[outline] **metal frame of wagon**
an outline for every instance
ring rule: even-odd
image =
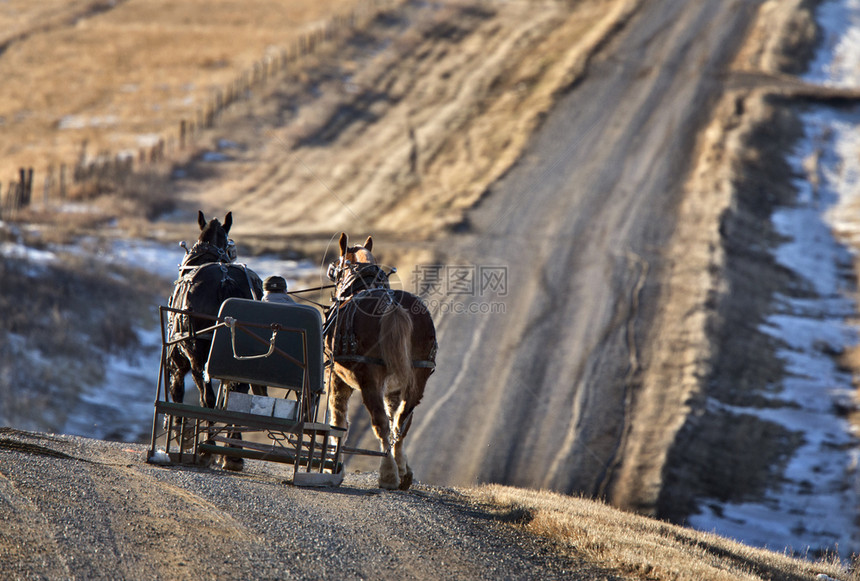
[[[176,308],[161,306],[159,310],[162,335],[162,348],[154,411],[149,461],[157,462],[156,450],[159,438],[165,436],[165,452],[170,463],[200,465],[208,454],[222,455],[294,464],[293,483],[297,485],[339,485],[343,477],[342,453],[374,453],[370,451],[344,450],[341,444],[347,430],[318,421],[319,399],[324,389],[312,389],[310,384],[309,359],[310,349],[317,348],[322,352],[322,346],[309,346],[307,329],[276,324],[261,324],[221,315],[214,317]],[[269,376],[267,385],[288,389],[296,393],[296,418],[280,418],[227,409],[229,397],[224,378],[216,375],[209,379],[220,379],[216,409],[168,401],[168,377],[167,360],[169,349],[180,343],[210,333],[214,334],[230,330],[234,357],[241,358],[235,351],[236,335],[241,334],[269,347],[268,352],[253,357],[265,357],[273,366],[284,360],[302,369],[302,387],[274,384]],[[191,316],[213,322],[209,327],[174,338],[168,338],[166,320],[169,313]],[[279,333],[293,333],[301,336],[301,360],[275,346],[275,336]],[[229,433],[265,433],[273,443],[267,444],[230,438]],[[254,330],[268,330],[273,336],[268,342]],[[174,443],[171,428],[178,425],[178,441]],[[166,428],[159,430],[159,416],[164,417]],[[263,383],[252,377],[242,377],[250,383]],[[266,304],[255,301],[246,301],[257,305]]]

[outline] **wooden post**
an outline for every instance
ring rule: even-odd
[[[120,154],[116,154],[113,158],[113,165],[114,179],[119,183],[125,183],[127,176],[124,170],[125,168],[123,159]]]
[[[28,205],[27,194],[27,170],[24,168],[19,168],[19,193],[20,207],[24,207]]]
[[[60,182],[59,195],[61,200],[65,200],[66,196],[66,180],[67,166],[64,164],[62,164],[60,170]]]
[[[32,192],[33,168],[19,168],[19,207],[25,207],[30,205]]]
[[[23,185],[20,181],[18,182],[13,182],[10,186],[12,189],[13,210],[16,212],[21,209],[22,205],[23,191]]]
[[[179,138],[179,146],[180,150],[184,150],[185,148],[186,132],[187,128],[185,119],[180,121]]]
[[[52,197],[52,191],[54,179],[54,166],[49,166],[46,173],[44,180],[43,197],[43,205],[47,206],[50,198]]]

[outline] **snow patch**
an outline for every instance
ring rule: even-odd
[[[804,554],[806,550],[829,550],[847,558],[860,551],[860,481],[857,473],[860,460],[860,443],[854,426],[835,411],[856,404],[853,377],[835,364],[834,355],[858,343],[856,294],[853,251],[860,239],[860,112],[819,107],[800,115],[806,134],[788,160],[799,177],[797,205],[780,209],[771,216],[775,229],[787,239],[775,252],[775,259],[803,279],[809,298],[777,297],[776,311],[760,329],[785,344],[778,354],[785,362],[786,378],[774,389],[774,406],[766,409],[729,407],[712,400],[709,405],[734,414],[750,414],[802,434],[804,441],[763,498],[755,502],[733,503],[708,502],[688,523],[697,529],[708,530],[752,544],[778,550],[785,548]],[[816,16],[823,32],[823,43],[804,80],[830,86],[860,88],[860,0],[829,0],[819,5]]]

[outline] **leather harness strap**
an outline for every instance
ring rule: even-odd
[[[370,364],[384,366],[386,365],[384,360],[380,358],[366,356],[354,354],[346,354],[344,355],[336,355],[333,360],[337,363],[342,363],[349,362]],[[412,367],[417,368],[424,368],[435,369],[436,363],[430,360],[412,360]]]

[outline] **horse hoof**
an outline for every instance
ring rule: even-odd
[[[399,482],[383,481],[381,478],[378,483],[379,488],[387,490],[397,490],[399,486]]]
[[[409,472],[402,477],[399,486],[399,490],[408,490],[413,482],[413,476],[411,472]]]
[[[227,470],[234,471],[238,472],[243,470],[244,462],[243,458],[236,458],[222,457],[219,463],[222,469]]]

